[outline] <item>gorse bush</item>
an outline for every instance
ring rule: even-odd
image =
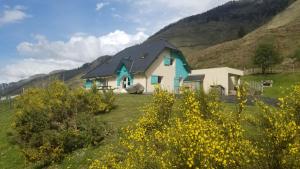
[[[15,117],[14,126],[16,133],[15,137],[17,142],[21,146],[25,156],[28,161],[36,163],[40,165],[47,165],[53,162],[59,161],[63,158],[65,153],[69,153],[79,148],[90,145],[97,145],[103,140],[106,133],[105,126],[94,118],[95,113],[96,114],[108,112],[112,109],[114,100],[114,95],[103,94],[93,90],[89,91],[86,91],[82,89],[77,89],[73,91],[60,82],[56,81],[51,84],[45,89],[40,88],[30,89],[27,90],[16,99],[16,108],[17,112]]]
[[[144,108],[145,115],[141,117],[137,123],[128,127],[123,129],[118,145],[112,146],[110,151],[102,158],[91,163],[90,169],[107,168],[185,168],[295,168],[299,168],[300,161],[299,126],[298,120],[300,98],[299,97],[300,87],[296,86],[293,90],[290,95],[280,99],[281,101],[279,108],[269,107],[259,102],[258,103],[261,108],[261,118],[254,121],[253,124],[261,127],[263,133],[261,138],[251,138],[246,136],[246,130],[243,126],[249,119],[244,117],[247,91],[245,85],[238,88],[236,111],[231,112],[222,108],[224,106],[219,100],[215,93],[207,94],[200,91],[196,92],[185,89],[175,104],[175,96],[161,89],[157,89],[153,95],[153,102]]]

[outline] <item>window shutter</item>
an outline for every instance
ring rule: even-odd
[[[151,84],[158,84],[158,76],[152,75],[151,78]]]
[[[171,58],[167,56],[165,57],[164,58],[164,65],[167,66],[171,65]]]

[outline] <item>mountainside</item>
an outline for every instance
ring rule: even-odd
[[[7,84],[0,84],[0,96],[13,95],[19,94],[22,90],[27,88],[30,87],[42,87],[48,85],[50,81],[57,80],[61,80],[63,81],[71,87],[79,86],[82,85],[82,81],[81,77],[86,73],[92,70],[96,67],[102,64],[107,61],[112,57],[110,56],[102,56],[90,63],[87,63],[76,69],[68,70],[64,70],[54,71],[50,73],[47,75],[34,75],[34,76],[24,80]]]
[[[188,17],[183,19],[164,28],[149,38],[149,41],[157,39],[166,39],[177,47],[182,50],[192,68],[201,68],[227,66],[239,68],[251,67],[251,57],[257,43],[266,38],[271,39],[275,42],[281,53],[285,56],[289,55],[300,43],[299,18],[300,13],[299,0],[288,7],[294,0],[241,0],[229,2],[223,5],[201,14]],[[20,93],[25,88],[36,86],[44,86],[54,79],[64,80],[70,87],[82,85],[81,76],[93,69],[97,66],[111,58],[110,56],[104,56],[91,63],[88,63],[77,69],[64,71],[60,70],[52,72],[47,75],[37,75],[21,81],[8,84],[0,84],[0,95],[12,95]]]
[[[272,20],[263,26],[240,39],[227,42],[216,45],[203,50],[201,47],[197,46],[198,47],[182,48],[186,55],[190,56],[190,62],[194,63],[192,67],[199,68],[221,66],[229,66],[239,68],[249,68],[253,67],[251,59],[253,57],[255,49],[259,43],[266,41],[272,42],[275,44],[284,60],[280,67],[286,70],[292,67],[288,56],[289,56],[298,48],[300,48],[300,1],[298,0],[292,4],[285,10],[272,19]]]
[[[202,49],[224,42],[240,38],[259,27],[270,20],[274,16],[287,7],[293,0],[242,0],[238,1],[232,1],[204,13],[188,17],[183,19],[164,28],[148,39],[153,39],[164,38],[176,46],[183,48],[195,47]]]

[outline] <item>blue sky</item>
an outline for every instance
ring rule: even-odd
[[[100,56],[108,54],[112,55],[121,50],[129,46],[142,42],[154,33],[163,27],[182,18],[195,14],[201,13],[230,0],[188,0],[184,1],[180,0],[75,0],[0,0],[0,83],[16,81],[30,76],[35,74],[46,73],[59,69],[69,69],[77,67],[86,62],[90,62]]]

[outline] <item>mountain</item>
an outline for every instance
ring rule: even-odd
[[[277,44],[283,54],[287,55],[300,44],[299,39],[300,31],[299,18],[300,10],[298,1],[289,6],[294,0],[242,0],[238,1],[232,1],[201,14],[196,15],[185,18],[167,26],[149,38],[148,41],[159,39],[165,39],[167,40],[182,50],[192,68],[200,68],[226,66],[241,68],[251,66],[251,57],[257,43],[263,38],[273,39]],[[82,85],[81,76],[110,59],[110,56],[103,56],[91,63],[85,64],[78,69],[68,70],[60,70],[54,71],[47,75],[38,75],[21,81],[8,84],[0,84],[0,95],[12,95],[20,93],[25,88],[39,86],[44,86],[54,79],[62,80],[72,87]]]
[[[271,21],[240,39],[222,43],[205,49],[203,49],[200,47],[192,47],[184,51],[191,57],[190,61],[195,68],[211,67],[220,66],[227,66],[239,68],[251,68],[253,67],[251,59],[253,56],[256,48],[258,44],[266,42],[266,41],[274,43],[284,60],[282,64],[278,66],[280,68],[286,71],[293,67],[289,58],[295,50],[300,48],[300,1],[298,0],[293,3],[286,9],[271,20]]]
[[[201,14],[188,17],[177,22],[167,26],[149,38],[149,40],[160,39],[165,39],[167,40],[182,50],[192,68],[202,68],[228,66],[238,68],[243,68],[249,66],[250,61],[248,56],[244,58],[235,56],[230,53],[225,58],[224,53],[228,52],[228,48],[222,50],[220,44],[242,38],[248,34],[256,34],[255,30],[268,23],[278,14],[286,9],[295,0],[241,0],[239,1],[232,1]],[[236,46],[232,46],[232,52],[240,50],[235,54],[243,53],[243,48],[237,48]],[[252,52],[253,50],[247,54],[249,55]],[[212,47],[214,46],[220,46],[218,47]]]
[[[31,87],[40,87],[47,86],[51,81],[56,80],[61,80],[63,81],[71,87],[75,87],[82,86],[83,81],[82,83],[81,77],[88,72],[92,70],[96,67],[99,66],[105,62],[106,62],[112,57],[110,56],[102,56],[90,63],[87,63],[78,68],[70,70],[63,70],[53,71],[50,73],[46,75],[35,75],[27,79],[21,80],[20,81],[7,84],[0,84],[0,96],[11,95],[15,95],[21,93],[23,89],[25,89]]]
[[[270,20],[274,16],[284,9],[290,4],[291,0],[242,0],[238,1],[232,1],[201,14],[188,17],[167,26],[148,39],[153,39],[162,38],[166,39],[178,47],[192,47],[196,46],[204,48],[227,41],[237,39],[254,30]]]

